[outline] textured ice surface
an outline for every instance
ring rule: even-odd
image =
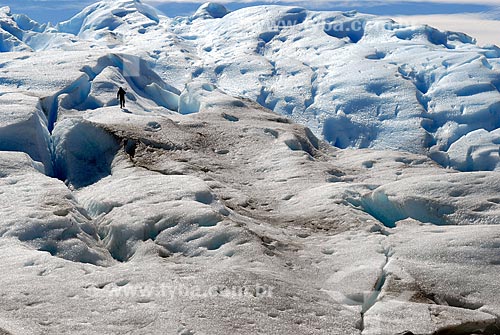
[[[205,4],[191,17],[171,19],[160,15],[139,0],[98,2],[56,28],[43,26],[3,8],[0,12],[0,161],[0,333],[19,334],[343,334],[467,334],[499,332],[500,298],[498,292],[500,188],[498,145],[498,48],[478,48],[467,35],[440,32],[429,27],[406,27],[376,17],[353,13],[316,13],[293,7],[263,6],[227,13],[221,5]],[[120,85],[127,90],[127,107],[120,111],[115,92]]]
[[[348,13],[312,13],[296,8],[272,7],[246,8],[225,16],[219,20],[197,21],[181,29],[183,21],[173,31],[187,35],[189,42],[198,46],[203,62],[199,69],[193,70],[193,75],[207,78],[229,93],[249,97],[263,105],[309,126],[318,135],[340,148],[352,147],[402,150],[423,153],[431,152],[431,156],[444,165],[463,168],[452,160],[446,159],[451,145],[471,131],[482,129],[489,131],[498,128],[498,48],[480,49],[465,35],[440,32],[428,27],[404,27],[392,22],[365,15]],[[474,169],[487,164],[489,171],[497,165],[478,163]],[[345,34],[348,29],[361,28],[357,33]],[[465,155],[469,147],[461,147],[461,153]]]
[[[163,80],[180,91],[198,77],[230,94],[246,97],[311,128],[314,133],[339,148],[368,148],[398,150],[429,155],[440,164],[465,171],[498,169],[497,141],[478,148],[467,140],[468,133],[479,131],[491,132],[499,128],[499,50],[496,46],[478,47],[471,37],[460,33],[442,32],[427,26],[404,26],[392,21],[359,13],[311,12],[297,7],[264,6],[248,8],[229,13],[223,6],[212,3],[204,4],[192,17],[171,19],[157,14],[154,9],[139,1],[122,0],[117,2],[105,1],[90,6],[71,19],[61,23],[56,28],[42,26],[23,16],[13,15],[5,8],[2,13],[3,51],[50,50],[89,50],[123,54],[106,57],[120,57],[129,62],[101,63],[97,82],[115,77],[106,66],[146,74],[138,68],[146,67],[158,73]],[[154,79],[139,88],[158,105],[173,110],[179,109],[177,93]],[[198,111],[195,101],[179,106],[186,112]],[[134,86],[128,78],[113,78],[114,82]],[[85,108],[99,103],[92,100]],[[136,59],[125,54],[132,54],[141,57]],[[463,162],[471,154],[470,162]],[[97,93],[99,86],[90,93]]]
[[[1,159],[0,199],[2,206],[0,213],[1,217],[1,234],[4,239],[16,238],[17,240],[25,242],[41,251],[73,261],[103,265],[111,263],[111,258],[108,252],[97,246],[97,237],[94,225],[66,187],[58,181],[47,177],[39,171],[42,169],[25,154],[10,152],[1,152]]]
[[[441,168],[424,156],[394,152],[363,150],[337,150],[318,140],[311,131],[253,103],[199,87],[201,112],[187,115],[148,113],[131,106],[127,114],[114,105],[71,115],[56,123],[53,133],[56,172],[70,187],[35,170],[42,167],[23,154],[2,152],[1,178],[4,207],[1,244],[7,276],[0,277],[5,293],[2,327],[14,334],[45,329],[61,333],[79,330],[96,335],[140,329],[149,333],[159,333],[166,328],[199,333],[226,334],[230,332],[253,335],[256,330],[321,334],[374,334],[408,330],[428,335],[442,329],[494,329],[499,309],[495,288],[499,180],[497,172],[461,173]],[[387,195],[389,202],[367,206],[378,193]],[[57,321],[47,306],[57,304]],[[28,287],[36,279],[36,293]],[[407,216],[421,221],[399,221]],[[447,224],[434,228],[424,223]],[[91,316],[92,328],[83,322]],[[233,293],[242,289],[249,294]]]
[[[498,85],[499,53],[496,47],[480,48],[465,34],[439,32],[429,27],[408,27],[376,17],[353,13],[316,13],[297,8],[265,6],[242,9],[215,20],[179,21],[173,30],[197,47],[200,67],[193,71],[193,76],[206,78],[230,94],[248,97],[273,110],[308,126],[318,135],[339,148],[350,147],[401,150],[417,153],[428,153],[442,164],[465,170],[495,169],[498,165],[492,162],[492,158],[477,157],[475,166],[465,166],[447,157],[450,147],[470,132],[482,129],[491,131],[499,127],[499,98]],[[462,155],[467,155],[468,147],[462,146],[448,154],[453,155],[459,150]]]

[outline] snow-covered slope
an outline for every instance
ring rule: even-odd
[[[137,112],[134,104],[127,114],[112,106],[86,111],[58,122],[53,132],[55,170],[65,183],[42,175],[40,164],[33,163],[26,155],[2,152],[0,188],[3,206],[1,248],[2,262],[8,276],[0,276],[0,283],[5,291],[0,326],[13,334],[44,332],[100,334],[135,332],[159,334],[174,328],[171,333],[229,334],[281,333],[320,334],[393,334],[407,330],[427,335],[447,328],[453,331],[494,329],[500,311],[497,282],[498,210],[499,172],[463,173],[445,170],[423,156],[386,151],[339,151],[316,139],[311,131],[271,112],[250,101],[232,98],[207,86],[198,94],[203,111],[187,115]],[[395,308],[399,312],[398,318],[389,316]],[[429,318],[428,309],[440,317]]]
[[[479,48],[464,34],[439,32],[429,27],[403,27],[388,20],[356,13],[316,13],[293,7],[261,6],[230,13],[221,5],[206,3],[191,17],[167,18],[139,0],[97,2],[69,20],[51,28],[1,9],[0,98],[0,257],[0,333],[13,334],[389,334],[496,334],[500,332],[500,289],[498,279],[500,232],[499,111],[499,50],[495,47]],[[115,93],[120,85],[127,90],[127,107],[120,111]]]
[[[154,9],[138,0],[101,1],[90,6],[68,21],[58,24],[56,28],[46,27],[3,9],[2,30],[5,36],[4,51],[50,49],[87,48],[132,54],[141,57],[133,66],[140,67],[142,63],[156,71],[166,82],[180,90],[194,78],[201,78],[232,95],[246,97],[311,128],[314,133],[339,148],[349,147],[399,150],[428,155],[440,164],[464,171],[496,169],[500,163],[498,152],[500,117],[499,69],[500,51],[496,46],[478,47],[471,37],[460,33],[442,32],[427,26],[403,26],[387,19],[355,13],[311,12],[296,7],[264,6],[247,8],[230,13],[221,5],[210,3],[203,5],[192,17],[171,19],[156,13]],[[37,40],[47,41],[42,46]]]

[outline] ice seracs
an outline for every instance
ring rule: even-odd
[[[206,2],[192,17],[172,19],[159,14],[151,7],[139,1],[122,0],[117,2],[103,1],[90,6],[69,20],[49,28],[4,9],[2,15],[3,47],[4,51],[25,50],[84,50],[89,47],[98,52],[114,51],[137,56],[175,88],[181,90],[194,78],[199,77],[230,94],[246,97],[311,128],[315,134],[338,148],[367,148],[409,151],[427,155],[442,165],[463,170],[498,169],[493,151],[483,163],[478,163],[486,154],[476,155],[476,164],[464,164],[456,160],[457,156],[467,157],[466,134],[483,130],[490,132],[498,128],[500,94],[498,88],[499,49],[495,46],[479,47],[471,37],[461,33],[443,32],[427,26],[405,26],[384,18],[352,12],[312,12],[298,7],[258,6],[230,12],[221,5]],[[171,96],[160,99],[170,110],[174,105]]]
[[[429,27],[406,27],[389,20],[353,12],[313,12],[297,7],[261,6],[228,13],[221,6],[205,4],[194,17],[166,18],[140,1],[101,1],[57,27],[45,27],[4,9],[0,17],[4,44],[0,58],[0,283],[0,333],[114,334],[131,332],[193,334],[387,334],[500,333],[498,265],[500,193],[498,165],[498,47],[479,48],[464,34],[441,32]],[[127,107],[121,111],[115,98],[119,86],[127,89]]]
[[[474,40],[464,34],[438,31],[428,26],[415,27],[404,26],[392,21],[357,13],[314,13],[298,8],[265,6],[242,9],[229,14],[218,20],[199,21],[174,28],[192,37],[189,42],[197,45],[201,53],[203,68],[192,73],[215,83],[227,92],[248,97],[271,109],[309,126],[317,134],[335,146],[342,148],[348,147],[407,150],[417,153],[432,153],[431,157],[440,157],[443,164],[458,168],[454,160],[447,160],[450,146],[469,132],[482,129],[490,131],[498,127],[498,48],[493,46],[482,48],[474,44]]]

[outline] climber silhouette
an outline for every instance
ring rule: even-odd
[[[125,99],[126,91],[121,87],[120,87],[117,94],[117,99],[121,100],[120,101],[120,108],[125,108]]]

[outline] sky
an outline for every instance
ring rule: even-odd
[[[479,44],[493,44],[500,45],[500,0],[336,0],[332,1],[324,0],[309,1],[299,0],[264,0],[258,1],[250,0],[238,1],[224,0],[219,2],[223,3],[231,10],[236,10],[243,7],[266,4],[298,5],[313,10],[337,10],[344,11],[351,10],[393,18],[404,24],[428,24],[442,30],[461,31],[469,34],[477,39]],[[10,6],[13,13],[23,13],[40,22],[50,22],[55,23],[69,18],[88,5],[97,1],[95,0],[0,0],[0,6]],[[205,0],[142,0],[155,7],[169,17],[191,15]]]

